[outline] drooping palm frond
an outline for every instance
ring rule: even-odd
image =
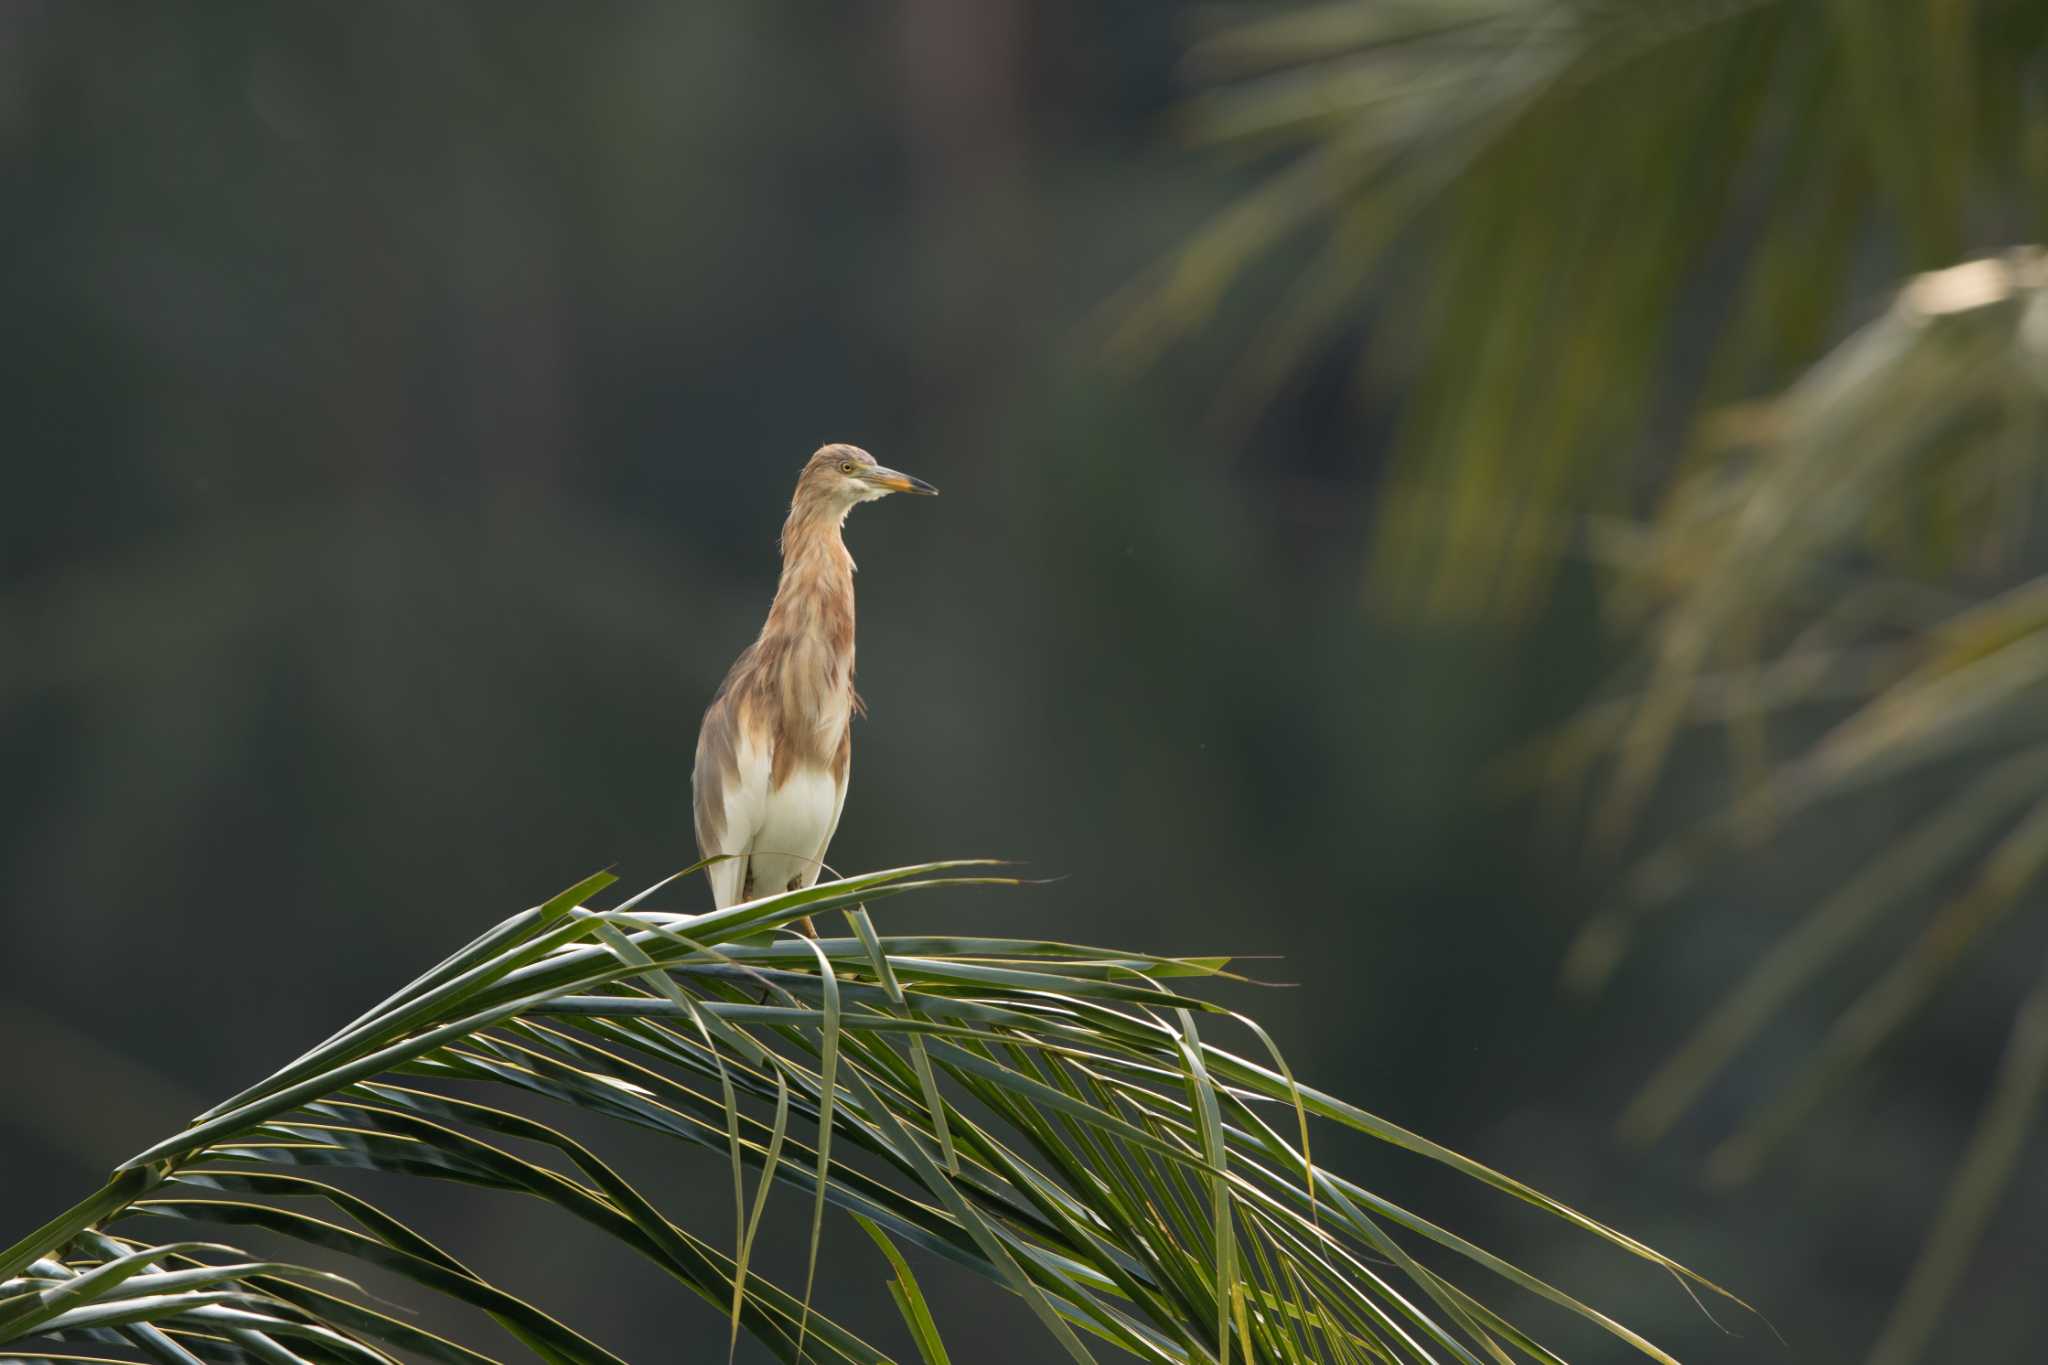
[[[1656,519],[1640,527],[1608,526],[1600,536],[1618,573],[1618,609],[1641,619],[1640,685],[1595,708],[1535,750],[1553,780],[1570,780],[1610,754],[1613,768],[1594,817],[1608,842],[1623,838],[1683,728],[1706,723],[1726,728],[1733,753],[1752,757],[1743,794],[1704,827],[1659,848],[1641,863],[1623,900],[1584,931],[1568,974],[1591,985],[1614,963],[1633,918],[1684,888],[1701,863],[1735,839],[1836,797],[1958,758],[1979,758],[1958,780],[1968,821],[1933,822],[1922,839],[1899,843],[1880,881],[1887,898],[1931,881],[1972,839],[2020,813],[2048,778],[2041,699],[2048,690],[2048,577],[2034,576],[2044,552],[2032,518],[2048,485],[2048,253],[2030,248],[1917,277],[1884,316],[1851,338],[1776,402],[1751,407],[1726,425],[1730,440],[1675,485]],[[1809,748],[1770,764],[1764,728],[1775,714],[1831,706],[1841,718]],[[1845,896],[1863,906],[1880,882],[1856,880]]]
[[[1027,1301],[1059,1354],[1087,1361],[1093,1339],[1145,1361],[1554,1361],[1558,1358],[1434,1263],[1469,1269],[1564,1308],[1656,1361],[1670,1358],[1631,1331],[1540,1279],[1309,1160],[1310,1119],[1338,1123],[1442,1163],[1649,1263],[1705,1284],[1663,1256],[1517,1182],[1295,1080],[1256,1026],[1180,989],[1224,965],[1016,939],[877,936],[864,905],[911,890],[997,880],[942,862],[852,878],[703,915],[643,909],[649,891],[606,911],[586,904],[613,879],[599,875],[487,932],[296,1061],[123,1165],[103,1189],[0,1254],[0,1348],[12,1359],[311,1362],[482,1361],[493,1342],[430,1332],[358,1291],[337,1269],[369,1267],[459,1306],[544,1361],[616,1360],[585,1332],[499,1286],[343,1180],[363,1170],[533,1197],[603,1232],[705,1301],[706,1322],[746,1330],[785,1360],[881,1362],[884,1353],[749,1267],[770,1189],[788,1185],[809,1211],[812,1273],[826,1208],[853,1215],[890,1251],[894,1294],[922,1357],[944,1359],[936,1319],[897,1247],[943,1258],[1002,1284]],[[554,1109],[659,1135],[730,1175],[738,1224],[727,1247],[673,1222],[596,1150],[536,1116]],[[305,1262],[250,1253],[220,1239],[237,1228],[304,1250]],[[848,935],[811,940],[786,932],[795,919],[844,911]],[[1202,1035],[1234,1020],[1260,1043],[1259,1056],[1236,1056]],[[156,1240],[161,1219],[206,1228],[202,1239]]]
[[[1905,951],[1867,980],[1800,1071],[1714,1150],[1709,1169],[1723,1181],[1743,1180],[1936,997],[1937,990],[2014,916],[2048,907],[2048,542],[2036,522],[2048,484],[2048,251],[2027,248],[1918,277],[1884,316],[1851,338],[1783,396],[1726,424],[1730,440],[1678,483],[1654,521],[1604,536],[1620,574],[1622,609],[1640,615],[1645,645],[1635,688],[1588,712],[1531,756],[1548,779],[1573,782],[1613,757],[1594,821],[1610,842],[1622,838],[1684,730],[1711,725],[1726,729],[1742,790],[1703,825],[1644,856],[1617,901],[1585,926],[1566,965],[1568,981],[1596,986],[1621,958],[1638,923],[1742,841],[1884,784],[1910,789],[1922,810],[1781,938],[1648,1081],[1621,1119],[1624,1135],[1645,1143],[1664,1134],[1775,1018],[1849,963],[1889,923],[1920,912],[1925,921]],[[2048,973],[2018,1010],[2006,1058],[1948,1199],[1874,1358],[1893,1365],[1917,1358],[2010,1175],[2048,1079]],[[1819,737],[1772,758],[1793,714],[1823,721]]]
[[[1993,246],[2048,233],[2048,105],[2031,96],[2048,43],[2048,9],[2027,0],[1857,0],[1853,4],[1780,0],[1328,0],[1221,27],[1192,47],[1189,67],[1203,86],[1185,121],[1195,142],[1278,167],[1135,291],[1117,338],[1140,356],[1211,318],[1224,292],[1270,256],[1295,282],[1241,352],[1232,387],[1237,408],[1257,407],[1319,345],[1360,314],[1368,296],[1393,295],[1402,324],[1377,327],[1373,365],[1402,379],[1404,430],[1374,531],[1374,575],[1384,593],[1440,610],[1514,609],[1536,601],[1582,510],[1623,510],[1634,489],[1622,460],[1638,449],[1654,409],[1683,420],[1696,403],[1779,387],[1818,353],[1873,279],[1881,283]],[[1715,354],[1704,381],[1671,377]]]

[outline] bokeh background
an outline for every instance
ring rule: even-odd
[[[115,5],[4,0],[0,24],[0,1226],[27,1228],[194,1111],[281,1063],[457,942],[603,865],[645,884],[692,859],[687,779],[698,715],[773,592],[776,530],[799,463],[822,440],[852,440],[945,490],[857,511],[864,721],[834,861],[848,871],[950,855],[1002,855],[1053,881],[1021,891],[891,902],[889,921],[1271,958],[1249,969],[1288,987],[1241,990],[1303,1076],[1614,1222],[1752,1299],[1770,1320],[1709,1321],[1677,1285],[1508,1204],[1357,1143],[1321,1156],[1571,1287],[1690,1360],[1856,1360],[1890,1307],[1977,1111],[2043,928],[2036,922],[1943,988],[1961,1006],[1897,1042],[1880,1080],[1735,1191],[1702,1183],[1708,1141],[1827,1021],[1798,1013],[1694,1124],[1646,1151],[1617,1146],[1612,1126],[1632,1090],[1772,932],[1769,915],[1818,894],[1831,830],[1758,850],[1654,931],[1596,998],[1566,998],[1557,964],[1617,874],[1532,797],[1493,782],[1501,755],[1582,707],[1618,662],[1592,568],[1574,558],[1513,618],[1376,610],[1367,586],[1403,385],[1409,331],[1364,300],[1290,368],[1253,419],[1222,420],[1213,398],[1247,360],[1229,317],[1141,365],[1110,344],[1120,300],[1262,170],[1185,144],[1190,15],[1177,4],[916,0],[888,3]],[[448,1208],[448,1232],[635,1360],[720,1326],[716,1312],[540,1235]],[[2038,1162],[2008,1188],[1941,1341],[1949,1359],[2023,1360],[2038,1348],[2048,1182]],[[957,1361],[1045,1359],[1027,1316],[999,1293],[931,1266],[927,1283]],[[879,1260],[844,1245],[820,1297],[853,1325],[900,1346]],[[726,1226],[729,1192],[713,1159],[669,1181],[678,1211]],[[1679,391],[1706,362],[1679,343],[1658,363]],[[1843,818],[1860,835],[1891,817],[1880,799]],[[1676,315],[1680,343],[1712,321]]]

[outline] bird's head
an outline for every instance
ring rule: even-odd
[[[811,502],[842,513],[856,503],[871,501],[893,493],[904,492],[935,496],[939,490],[922,480],[879,465],[866,451],[847,444],[833,443],[821,447],[808,461],[798,483],[797,502]]]

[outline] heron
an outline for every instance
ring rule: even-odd
[[[842,540],[843,523],[853,506],[895,493],[935,495],[938,490],[921,479],[881,466],[864,449],[835,442],[821,447],[805,462],[780,537],[782,567],[778,587],[760,635],[735,661],[703,717],[692,778],[695,833],[706,867],[717,908],[813,885],[818,878],[844,805],[848,785],[851,719],[865,708],[854,689],[855,631],[854,563]]]

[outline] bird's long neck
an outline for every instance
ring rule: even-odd
[[[855,640],[854,565],[839,533],[844,510],[798,504],[791,512],[782,535],[783,567],[779,586],[760,640],[761,663],[773,676],[764,679],[787,726],[793,729],[830,731],[829,740],[835,744],[851,707]]]
[[[784,629],[806,629],[838,624],[830,619],[843,603],[848,649],[852,641],[853,584],[854,563],[840,535],[844,511],[798,505],[792,508],[781,537],[783,568],[769,619],[771,629],[779,623]]]

